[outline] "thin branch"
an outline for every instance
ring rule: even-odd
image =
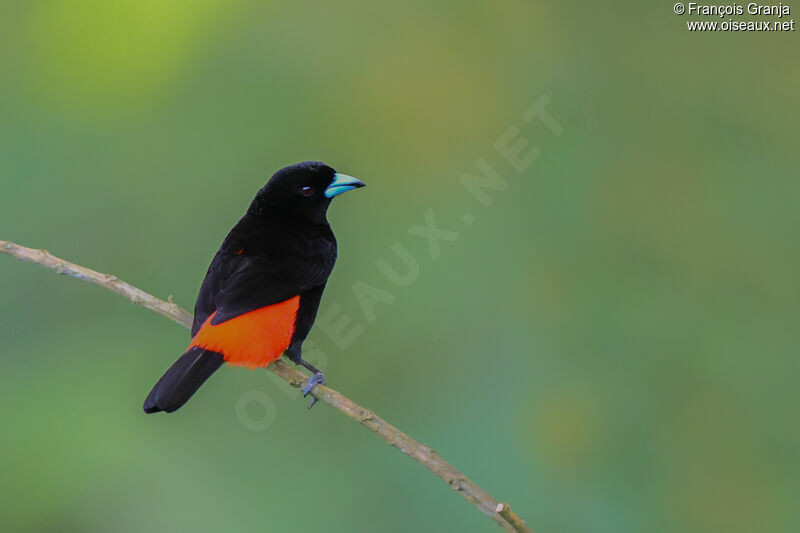
[[[320,401],[328,404],[367,428],[391,445],[423,465],[444,481],[454,490],[507,531],[512,532],[532,533],[526,524],[505,504],[500,503],[446,461],[430,447],[420,443],[393,426],[370,410],[355,403],[337,391],[323,385],[316,385],[311,394]],[[108,289],[125,297],[135,304],[156,312],[187,328],[191,327],[192,315],[171,301],[163,301],[111,275],[98,272],[58,258],[46,251],[28,248],[0,239],[0,251],[21,260],[41,265],[58,273],[71,276]],[[286,381],[294,388],[301,388],[308,379],[306,375],[278,359],[266,368]]]
[[[509,523],[513,526],[514,531],[523,532],[530,531],[524,522],[510,507],[507,503],[500,503],[496,506],[495,511]]]

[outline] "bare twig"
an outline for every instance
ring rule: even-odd
[[[355,403],[337,391],[323,385],[316,385],[311,394],[320,401],[328,404],[367,428],[391,445],[423,465],[444,481],[454,490],[507,531],[532,533],[523,521],[505,504],[500,503],[447,462],[431,448],[413,439],[371,411]],[[58,273],[68,275],[104,287],[125,297],[133,303],[154,311],[187,328],[191,327],[192,315],[171,301],[163,301],[111,275],[98,272],[58,258],[46,251],[24,247],[11,242],[0,240],[0,251],[21,260],[41,265]],[[278,359],[266,368],[286,381],[294,388],[301,388],[308,379],[306,375]]]
[[[530,531],[524,521],[512,511],[509,505],[505,503],[500,503],[495,507],[496,512],[508,522],[513,527],[514,531],[521,532],[526,532]]]

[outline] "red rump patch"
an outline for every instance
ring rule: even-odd
[[[246,313],[217,325],[210,324],[215,312],[205,322],[192,340],[189,347],[196,346],[223,354],[225,362],[235,366],[245,366],[250,368],[265,367],[280,357],[290,344],[294,329],[296,316],[299,306],[300,297],[296,296],[291,299]]]

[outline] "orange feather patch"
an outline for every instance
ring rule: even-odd
[[[288,300],[251,311],[217,325],[210,325],[216,311],[208,318],[192,340],[190,346],[196,346],[223,354],[225,362],[235,366],[245,366],[250,368],[265,367],[270,363],[278,359],[289,346],[294,331],[296,315],[298,310],[300,297],[296,296]]]

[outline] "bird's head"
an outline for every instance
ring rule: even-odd
[[[347,175],[338,173],[332,168],[322,162],[308,161],[288,166],[277,171],[257,194],[250,207],[249,213],[256,215],[274,217],[286,220],[299,220],[316,223],[325,222],[327,209],[333,197],[349,190],[366,186],[359,180]]]

